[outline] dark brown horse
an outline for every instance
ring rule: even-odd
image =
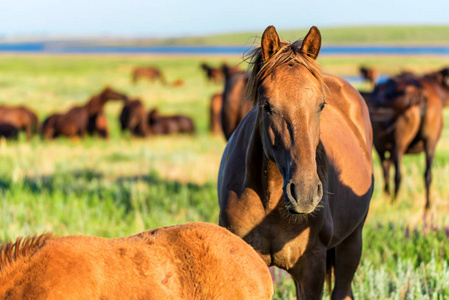
[[[161,71],[158,68],[154,67],[137,67],[133,69],[132,73],[132,77],[133,83],[137,83],[140,79],[146,79],[150,81],[154,81],[158,80],[162,83],[165,84],[167,83],[165,77]]]
[[[246,100],[246,90],[248,79],[248,77],[245,71],[234,71],[228,68],[224,68],[225,80],[225,84],[223,94],[221,117],[222,129],[226,139],[228,140],[241,121],[252,108],[252,103]]]
[[[19,131],[23,130],[26,134],[28,141],[32,136],[32,135],[37,133],[39,128],[39,123],[37,115],[30,109],[26,107],[22,106],[8,106],[2,105],[0,108],[0,122],[4,123],[8,123],[16,127]]]
[[[403,154],[426,152],[426,169],[424,174],[426,189],[426,200],[425,209],[430,208],[430,186],[432,178],[431,168],[434,157],[436,144],[440,137],[443,125],[442,103],[438,94],[426,77],[422,78],[409,73],[390,78],[387,82],[377,85],[372,93],[364,96],[369,106],[374,134],[374,144],[381,161],[385,180],[384,191],[389,194],[389,171],[392,163],[395,168],[395,182],[394,197],[397,197],[402,178],[400,167]]]
[[[329,276],[332,266],[335,280],[332,299],[352,299],[351,281],[360,261],[362,248],[362,229],[368,210],[373,188],[372,154],[372,133],[368,110],[361,96],[345,81],[332,75],[322,74],[315,60],[320,50],[321,38],[318,28],[312,27],[302,42],[298,41],[293,44],[280,40],[274,26],[269,26],[263,34],[260,47],[253,51],[248,87],[249,97],[255,106],[242,121],[228,142],[221,162],[218,180],[218,192],[220,208],[220,224],[240,236],[262,254],[266,263],[287,270],[295,279],[298,299],[321,299],[327,269]]]
[[[145,137],[148,133],[148,126],[147,113],[145,108],[142,102],[139,99],[127,100],[121,112],[119,117],[122,131],[129,130],[133,136]]]
[[[223,79],[223,73],[221,69],[219,68],[214,68],[210,66],[206,63],[202,63],[200,66],[204,71],[208,80],[212,82],[217,83],[221,82]]]
[[[361,75],[363,79],[369,83],[373,86],[376,84],[379,78],[379,74],[380,76],[378,69],[371,67],[367,67],[361,66],[359,69]]]
[[[133,236],[110,239],[85,236],[58,237],[48,234],[20,239],[0,247],[0,298],[9,300],[30,299],[40,300],[47,299],[230,299],[271,299],[273,292],[273,286],[269,270],[258,254],[245,242],[225,229],[213,224],[198,222],[146,231]]]
[[[215,135],[221,134],[222,130],[221,123],[221,114],[222,104],[223,94],[221,93],[216,93],[211,97],[209,109],[209,117],[210,115],[209,128],[210,132]]]
[[[97,134],[103,138],[107,138],[109,134],[106,121],[103,110],[104,105],[110,100],[127,100],[127,96],[116,91],[108,87],[106,87],[103,91],[98,94],[93,96],[85,105],[79,106],[75,106],[65,113],[55,114],[48,117],[44,122],[42,128],[42,134],[44,138],[54,138],[59,136],[74,137],[82,137],[86,134],[92,135]]]
[[[149,130],[151,134],[156,135],[166,135],[180,133],[186,133],[191,134],[195,132],[195,128],[193,120],[189,117],[181,115],[161,116],[157,109],[152,109],[148,114],[148,120]]]
[[[10,123],[4,122],[0,122],[0,138],[3,138],[15,140],[18,138],[19,130],[19,129],[12,124]]]

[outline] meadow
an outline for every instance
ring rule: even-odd
[[[81,140],[60,139],[53,141],[43,141],[37,136],[28,142],[23,134],[17,142],[0,140],[0,243],[24,235],[51,231],[61,235],[92,235],[111,237],[130,235],[152,228],[195,221],[218,222],[218,208],[216,187],[218,168],[225,141],[222,136],[211,136],[208,132],[208,105],[211,94],[222,90],[222,85],[208,83],[199,65],[205,61],[217,66],[224,62],[235,64],[243,60],[237,56],[114,56],[62,55],[58,56],[5,54],[0,56],[0,104],[23,104],[35,110],[42,120],[52,112],[66,110],[73,105],[84,102],[94,93],[109,85],[131,96],[140,97],[148,108],[158,107],[163,114],[180,113],[194,117],[197,133],[193,136],[177,136],[136,139],[119,131],[118,117],[121,107],[120,103],[107,103],[106,112],[112,136],[108,141],[92,137]],[[362,261],[353,283],[356,299],[448,299],[449,292],[449,110],[446,110],[443,134],[437,148],[433,170],[432,209],[427,215],[423,215],[424,199],[424,155],[406,156],[403,162],[403,183],[398,199],[394,200],[382,194],[383,181],[377,155],[373,152],[376,182],[369,215],[364,230],[364,249]],[[449,57],[395,56],[325,56],[318,59],[325,72],[346,76],[357,75],[359,64],[377,66],[383,74],[393,74],[404,69],[422,73],[449,65]],[[134,86],[131,82],[130,72],[134,66],[151,65],[161,68],[170,82],[179,78],[185,80],[185,85],[178,88],[143,81]],[[286,273],[274,270],[275,299],[290,299],[294,297],[294,285]],[[358,83],[357,88],[368,89],[367,85]]]

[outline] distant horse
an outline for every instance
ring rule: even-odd
[[[15,243],[10,242],[0,248],[0,298],[9,300],[28,299],[211,299],[271,299],[273,292],[273,285],[269,270],[259,255],[242,240],[225,229],[213,224],[199,222],[146,231],[133,236],[110,239],[96,237],[80,236],[57,237],[51,234],[16,239]]]
[[[202,63],[200,66],[204,71],[208,80],[212,81],[210,82],[218,83],[222,81],[223,79],[223,73],[221,69],[219,68],[214,68],[210,66],[206,63]]]
[[[352,299],[351,282],[360,261],[362,248],[362,229],[368,210],[373,189],[372,150],[372,133],[368,110],[365,103],[356,90],[345,81],[332,75],[322,74],[315,60],[320,50],[321,38],[318,28],[312,27],[302,42],[298,41],[291,44],[280,39],[274,27],[270,25],[263,34],[260,47],[253,51],[247,93],[255,106],[242,121],[228,142],[223,155],[218,176],[218,191],[220,210],[219,223],[241,237],[263,255],[265,262],[270,266],[274,265],[288,271],[295,280],[298,299],[321,299],[327,271],[329,281],[333,270],[335,281],[331,299]]]
[[[222,129],[226,139],[228,140],[241,121],[252,108],[252,103],[246,100],[246,89],[248,77],[245,71],[236,71],[228,68],[224,68],[225,80],[225,84],[223,94],[221,117]]]
[[[8,123],[12,125],[20,131],[21,130],[25,131],[28,141],[32,135],[38,132],[39,123],[37,115],[30,109],[26,107],[22,106],[10,106],[0,105],[0,122],[4,123]]]
[[[222,131],[221,126],[221,114],[222,104],[223,94],[221,93],[216,93],[211,97],[209,109],[209,117],[210,115],[209,128],[210,132],[215,135],[220,134],[221,134]]]
[[[129,130],[133,136],[145,137],[148,133],[148,126],[147,113],[143,104],[139,99],[134,99],[126,101],[121,112],[119,117],[122,131]]]
[[[54,115],[50,115],[44,122],[42,128],[42,134],[44,138],[54,138],[59,136],[74,137],[84,137],[85,133],[90,135],[97,134],[103,138],[107,138],[109,134],[106,121],[103,110],[104,105],[110,100],[118,100],[127,101],[127,96],[107,87],[103,91],[98,94],[93,96],[85,105],[75,106],[65,113],[59,113]]]
[[[395,182],[394,197],[397,197],[402,178],[400,167],[403,154],[426,152],[426,168],[425,172],[426,198],[425,210],[430,208],[430,186],[432,177],[431,170],[436,145],[440,137],[443,125],[442,103],[437,93],[426,80],[409,73],[390,78],[387,82],[377,85],[372,93],[365,97],[368,103],[374,132],[374,145],[381,161],[385,181],[384,191],[389,194],[389,172],[392,162],[395,168]],[[391,154],[387,158],[386,153]]]
[[[165,84],[167,83],[165,77],[159,69],[155,67],[137,67],[133,69],[132,73],[132,77],[133,83],[137,83],[138,81],[139,80],[143,78],[148,80],[150,81],[154,81],[158,80],[162,83]]]
[[[376,84],[379,78],[379,74],[380,76],[378,69],[371,67],[367,67],[361,66],[359,69],[360,73],[364,80],[365,80],[371,84],[373,86]]]
[[[0,122],[0,138],[13,139],[13,140],[18,138],[19,130],[19,129],[12,124],[10,123],[4,122]]]
[[[178,133],[187,133],[191,134],[195,132],[194,121],[189,117],[181,115],[163,116],[160,115],[158,109],[152,109],[148,114],[148,120],[149,130],[151,134],[158,135],[166,135]]]

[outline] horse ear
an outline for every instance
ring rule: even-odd
[[[317,27],[313,26],[312,26],[307,34],[304,39],[302,44],[301,49],[305,54],[314,59],[316,59],[319,53],[321,46],[321,36],[320,32]]]
[[[274,26],[270,25],[265,30],[262,36],[261,49],[262,58],[266,61],[280,49],[280,40],[278,35]]]

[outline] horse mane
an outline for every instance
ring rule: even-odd
[[[322,75],[321,68],[316,61],[301,50],[302,40],[298,40],[292,43],[281,40],[281,48],[266,61],[262,57],[261,47],[260,46],[252,50],[245,59],[249,61],[249,76],[247,88],[247,97],[255,106],[257,102],[258,87],[261,81],[273,72],[277,67],[293,62],[298,63],[306,67],[319,82],[320,82],[321,86],[326,87]]]
[[[19,259],[30,255],[34,253],[38,250],[44,245],[46,241],[56,238],[55,234],[49,233],[44,234],[17,238],[15,242],[9,242],[0,246],[0,274],[9,266]]]

